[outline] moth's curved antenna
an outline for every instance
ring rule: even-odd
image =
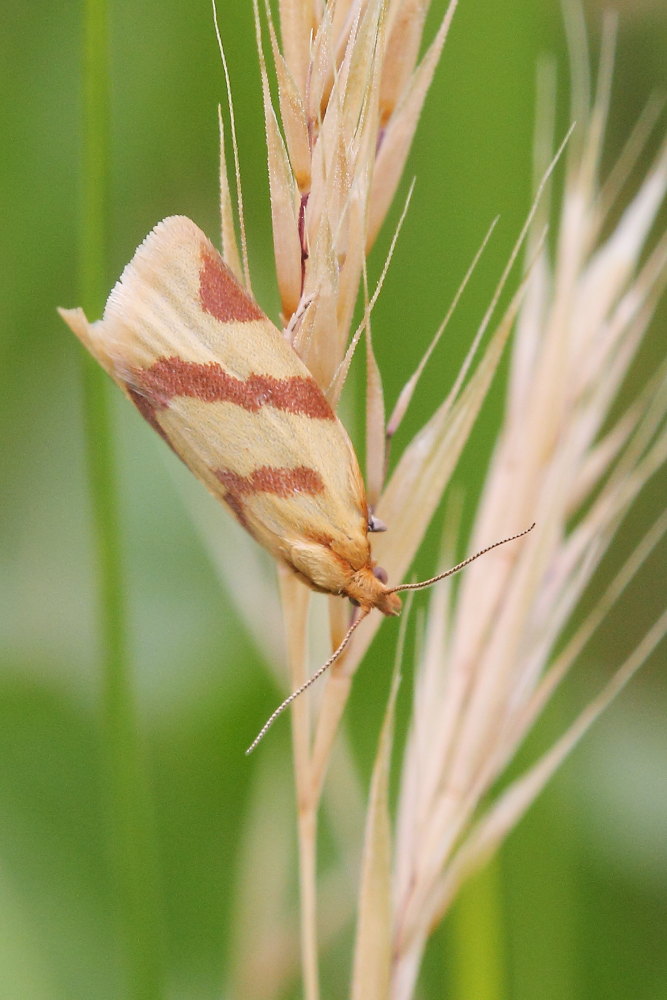
[[[322,676],[342,654],[349,642],[353,633],[369,613],[370,609],[364,609],[352,623],[348,629],[338,647],[330,657],[310,678],[294,691],[275,709],[245,752],[246,756],[251,754],[266,734],[275,721],[289,705]]]
[[[518,539],[526,535],[533,530],[535,526],[535,521],[530,527],[518,533],[495,542],[487,546],[476,553],[468,557],[453,567],[444,572],[426,580],[414,583],[401,584],[388,590],[387,593],[394,593],[422,589],[438,582],[457,573],[482,556],[500,546]]]
[[[342,654],[349,642],[354,632],[369,613],[371,609],[366,607],[351,624],[338,647],[330,657],[307,681],[294,691],[275,709],[245,752],[246,756],[251,754],[266,734],[275,721],[289,705],[321,677]],[[402,584],[387,590],[386,593],[395,593],[403,591],[410,591],[425,588],[457,573],[482,556],[500,546],[516,540],[528,534],[536,526],[534,521],[530,527],[518,533],[495,542],[487,546],[446,571],[426,580],[415,583]]]

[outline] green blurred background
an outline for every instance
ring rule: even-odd
[[[95,619],[95,575],[82,420],[81,350],[54,310],[79,303],[77,271],[81,148],[81,6],[38,2],[4,8],[2,38],[2,253],[0,591],[0,999],[104,1000],[129,995],[116,915],[103,777],[103,733]],[[250,761],[241,753],[277,696],[250,630],[243,625],[189,510],[205,502],[157,438],[116,393],[112,396],[132,668],[152,802],[164,948],[165,997],[254,997],[234,991],[245,857],[259,789],[273,775],[264,850],[283,837],[292,804],[287,726],[280,727]],[[497,962],[501,996],[518,1000],[656,1000],[667,997],[667,687],[658,654],[586,740],[505,847],[493,871],[499,945],[496,956],[479,954],[478,963]],[[451,382],[529,204],[536,59],[552,52],[558,66],[560,134],[567,124],[567,67],[560,9],[555,0],[462,0],[421,124],[405,180],[417,175],[416,193],[375,318],[375,334],[389,398],[392,402],[444,312],[492,216],[502,213],[500,228],[409,416],[404,440],[426,418]],[[208,3],[111,1],[112,215],[108,267],[109,288],[146,232],[164,215],[185,212],[215,238],[218,231],[216,103],[223,98],[223,80]],[[252,271],[256,293],[269,314],[277,315],[257,66],[250,3],[218,0],[236,104]],[[621,2],[617,66],[607,162],[611,163],[651,92],[666,86],[667,14],[663,3]],[[653,622],[664,605],[663,563],[656,555],[590,647],[572,683],[542,722],[532,748],[544,746]],[[354,763],[364,783],[386,694],[395,631],[385,627],[358,679],[348,716]],[[434,940],[425,965],[421,996],[484,998],[466,983],[461,939],[479,882]],[[501,395],[496,389],[456,477],[459,486],[474,498],[498,418]],[[630,551],[663,502],[659,482],[649,485],[601,572],[608,576]],[[325,998],[346,995],[349,930],[335,941],[324,966]],[[663,351],[664,307],[627,387],[635,393]],[[211,504],[204,515],[209,525],[219,518],[223,549],[230,518]],[[596,52],[602,8],[592,3],[586,12]],[[437,527],[419,559],[422,572],[432,571]],[[385,232],[371,264],[376,275],[388,240]],[[261,628],[261,606],[248,613]],[[301,995],[295,981],[281,996]]]

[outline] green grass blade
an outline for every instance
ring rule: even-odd
[[[106,375],[88,356],[82,362],[88,478],[93,524],[100,653],[104,707],[108,825],[115,895],[127,961],[127,996],[143,1000],[159,1000],[164,996],[161,921],[157,887],[155,855],[147,782],[143,766],[128,655],[116,479]],[[88,315],[100,315],[107,283],[106,258],[109,193],[109,119],[108,14],[106,0],[85,0],[83,30],[83,98],[84,126],[80,272],[82,303]]]

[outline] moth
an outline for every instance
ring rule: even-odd
[[[373,561],[368,532],[384,528],[369,512],[363,480],[350,438],[313,377],[290,344],[234,276],[205,234],[188,217],[174,216],[161,221],[142,242],[110,294],[101,320],[90,323],[81,309],[59,310],[64,320],[152,426],[216,498],[227,505],[244,529],[315,591],[348,597],[361,610],[334,655],[307,681],[307,687],[340,655],[358,624],[373,608],[390,617],[400,613],[398,591],[424,586],[456,571],[481,553],[430,581],[389,587]],[[284,702],[265,726],[253,747],[276,717],[303,688]]]

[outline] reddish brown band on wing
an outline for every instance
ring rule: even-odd
[[[324,482],[317,471],[307,466],[288,468],[263,466],[256,469],[246,477],[226,469],[215,470],[215,475],[227,490],[243,496],[259,492],[266,492],[281,497],[288,497],[299,493],[316,494],[324,491]]]
[[[265,319],[264,314],[235,278],[232,272],[216,254],[203,250],[201,256],[202,262],[199,285],[199,296],[203,310],[224,323],[235,323]]]
[[[173,397],[189,397],[208,402],[231,402],[251,412],[256,412],[264,405],[318,419],[334,420],[334,414],[314,379],[308,376],[292,376],[278,379],[272,376],[252,374],[246,379],[239,379],[229,374],[216,362],[200,363],[186,361],[176,356],[159,358],[149,369],[133,369],[131,381],[147,398],[154,408],[165,408]]]
[[[287,468],[263,466],[256,469],[248,476],[243,476],[227,469],[214,470],[216,476],[225,489],[225,501],[233,511],[241,524],[250,531],[243,508],[243,498],[259,492],[270,493],[282,498],[287,498],[303,492],[312,495],[320,493],[324,490],[324,482],[317,471],[306,466]]]

